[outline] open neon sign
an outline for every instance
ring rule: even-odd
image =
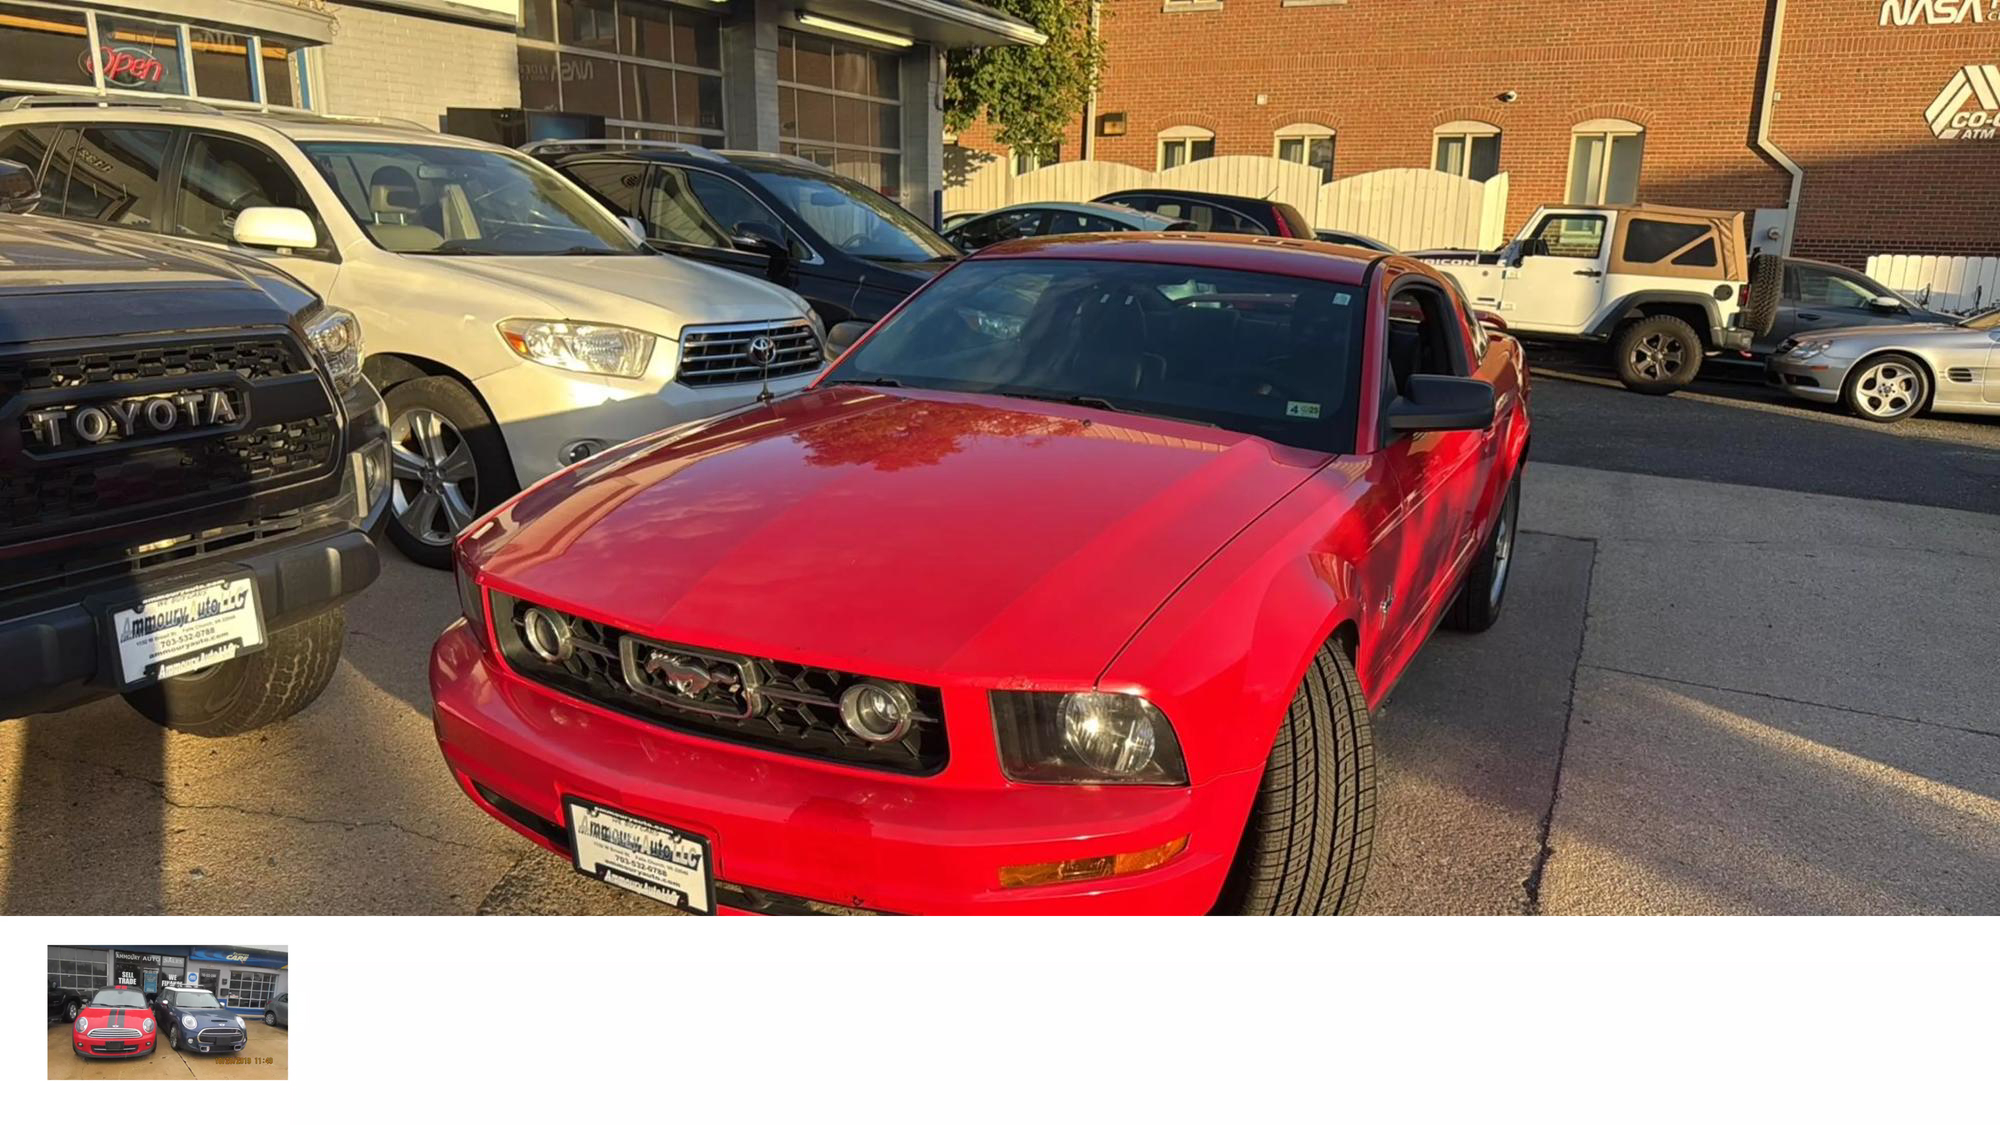
[[[105,45],[100,48],[101,65],[94,67],[87,51],[80,56],[79,62],[85,73],[96,73],[101,70],[107,83],[126,88],[134,88],[158,85],[165,77],[166,67],[164,62],[149,51],[142,48]]]

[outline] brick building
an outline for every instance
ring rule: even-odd
[[[1543,202],[1630,200],[1767,212],[1755,236],[1783,223],[1793,181],[1785,157],[1802,171],[1791,252],[1859,264],[1868,253],[2000,254],[2000,0],[1678,0],[1672,3],[1392,0],[1102,0],[1099,19],[1108,55],[1088,132],[1080,121],[1060,153],[1154,168],[1209,155],[1256,154],[1316,163],[1336,177],[1389,168],[1430,167],[1476,177],[1508,172],[1510,228]],[[1771,95],[1767,153],[1756,142],[1768,77]],[[985,133],[975,128],[959,139],[978,148]]]

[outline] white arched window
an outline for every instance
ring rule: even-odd
[[[1458,120],[1438,126],[1434,131],[1434,169],[1483,183],[1498,173],[1499,167],[1501,132],[1497,126],[1478,120]]]
[[[1327,127],[1308,123],[1286,125],[1274,132],[1274,154],[1278,160],[1308,165],[1319,170],[1322,184],[1333,179],[1335,156],[1335,132]]]
[[[1637,202],[1645,135],[1643,126],[1622,119],[1600,118],[1580,123],[1573,128],[1567,202],[1571,204],[1628,204]]]
[[[1214,132],[1195,126],[1181,125],[1163,129],[1158,135],[1158,169],[1164,170],[1214,156]]]

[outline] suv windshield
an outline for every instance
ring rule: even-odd
[[[745,171],[761,186],[775,196],[824,239],[848,253],[870,261],[917,262],[949,260],[960,255],[914,216],[881,195],[850,179],[801,168],[746,167]]]
[[[148,1006],[144,996],[136,991],[125,989],[105,989],[97,991],[90,1002],[92,1007],[121,1008],[144,1008]]]
[[[1066,259],[972,259],[946,273],[842,360],[829,381],[871,383],[1016,396],[1199,422],[1325,453],[1351,452],[1356,429],[1364,300],[1355,286],[1269,274],[1168,264]]]
[[[205,991],[175,991],[168,994],[168,1002],[175,1007],[186,1009],[218,1009],[220,1005],[212,994]]]
[[[375,244],[387,250],[415,254],[465,254],[523,256],[575,254],[637,254],[647,252],[627,230],[556,173],[531,160],[510,153],[423,143],[351,142],[305,142],[300,147],[336,191],[345,206]]]

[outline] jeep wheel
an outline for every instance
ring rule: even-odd
[[[1358,902],[1369,865],[1375,809],[1372,725],[1353,667],[1336,645],[1327,645],[1310,665],[1277,735],[1244,834],[1215,910],[1220,914],[1307,915],[1352,913]]]
[[[1776,255],[1760,254],[1751,260],[1748,295],[1744,310],[1743,326],[1755,337],[1762,337],[1774,327],[1782,299],[1784,259]]]
[[[1922,367],[1907,356],[1890,355],[1875,359],[1855,371],[1847,380],[1843,390],[1843,401],[1850,411],[1866,421],[1884,424],[1900,422],[1916,414],[1928,399],[1930,391],[1929,377]]]
[[[289,717],[317,699],[330,681],[339,662],[345,631],[344,613],[336,608],[270,635],[262,649],[190,675],[175,678],[130,693],[125,698],[137,711],[161,726],[204,737],[222,737],[254,730]]]
[[[390,414],[391,470],[389,536],[406,556],[421,564],[440,569],[450,568],[453,539],[477,516],[518,490],[500,431],[477,398],[461,384],[445,376],[429,376],[394,385],[384,397]]]
[[[1613,345],[1613,359],[1620,380],[1628,389],[1647,394],[1664,395],[1684,387],[1693,380],[1701,365],[1703,353],[1700,335],[1685,321],[1673,315],[1656,315],[1630,323],[1617,333]]]
[[[1456,598],[1447,613],[1445,624],[1452,629],[1465,632],[1484,632],[1497,621],[1506,590],[1517,527],[1520,490],[1518,470],[1504,498],[1494,527],[1484,547],[1469,569]]]

